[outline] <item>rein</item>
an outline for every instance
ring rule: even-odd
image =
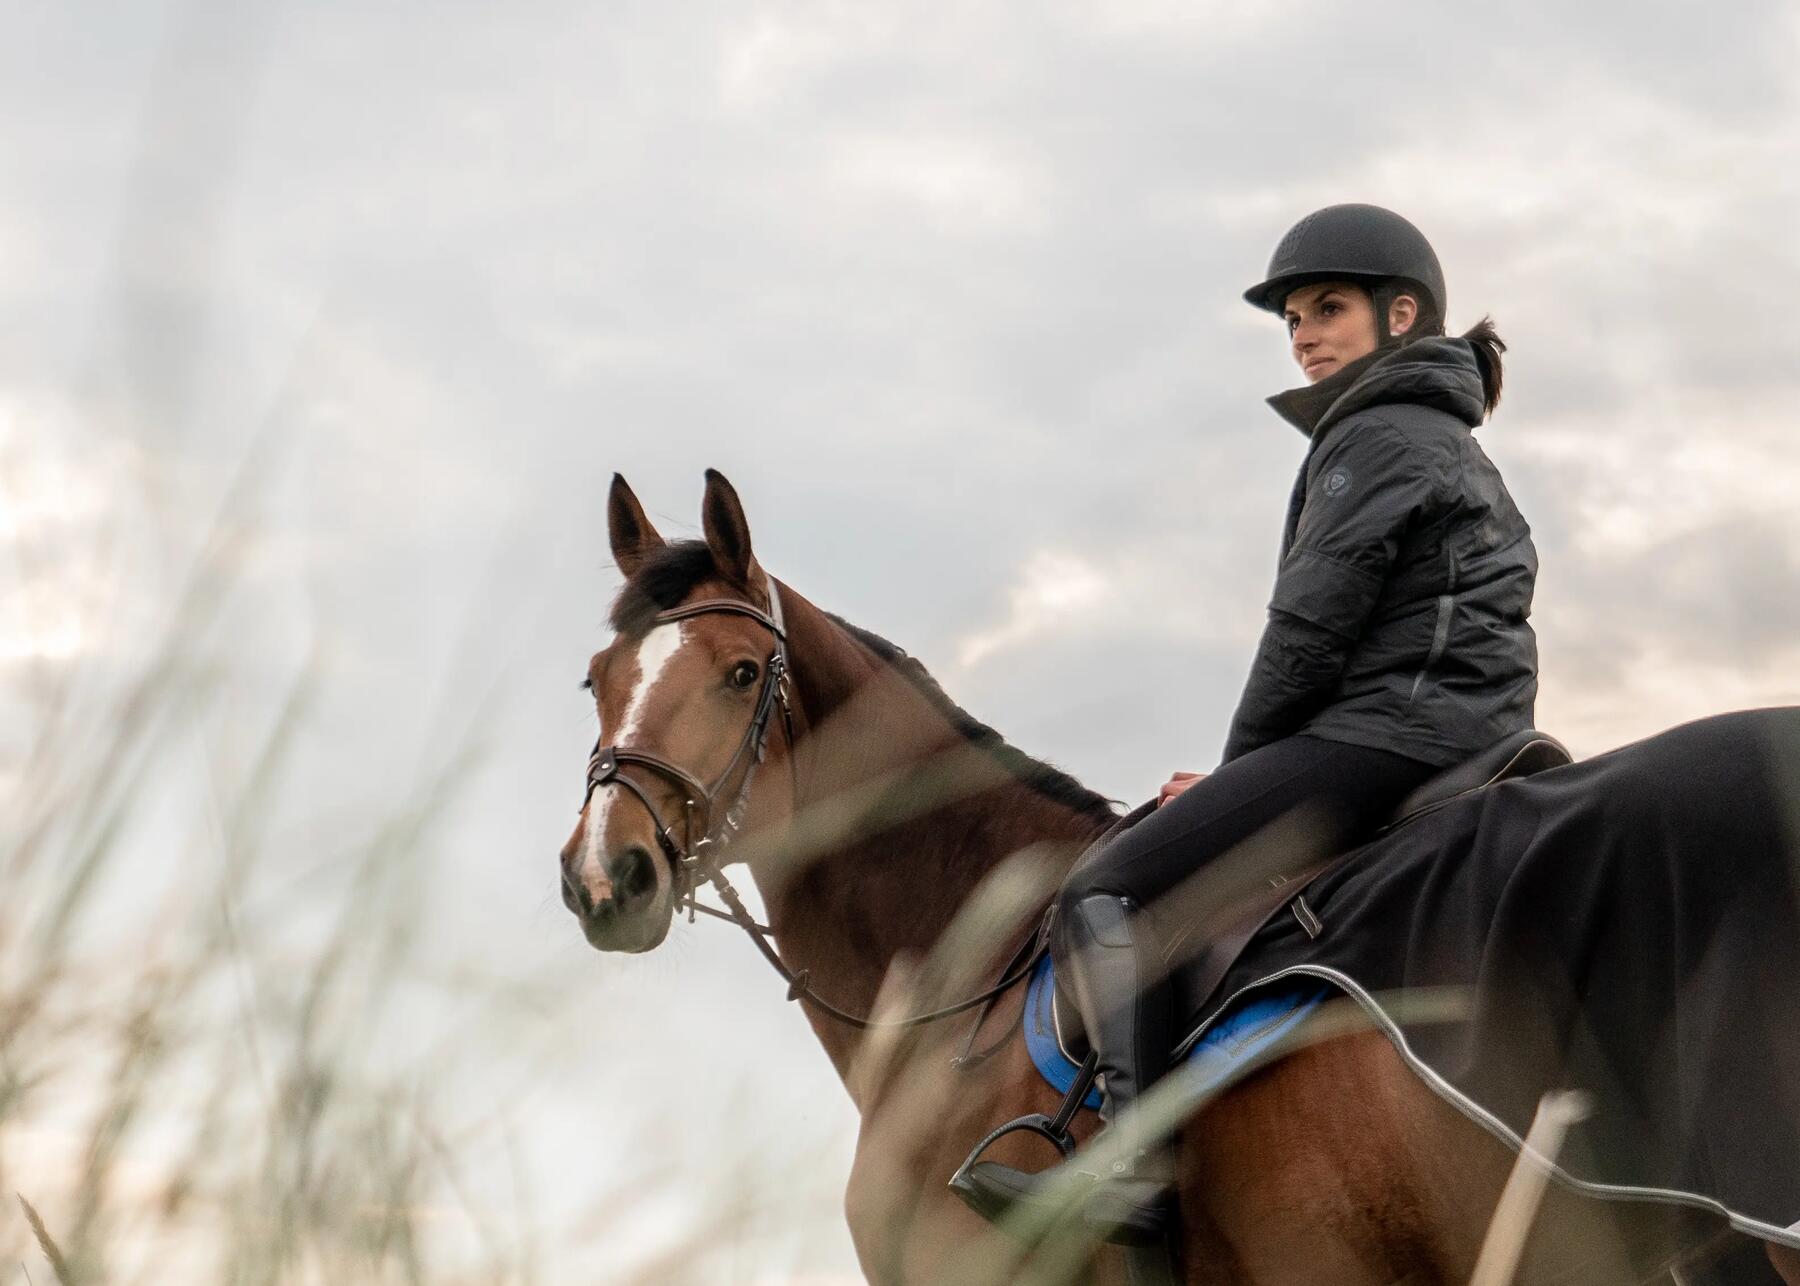
[[[1029,976],[1048,947],[1041,933],[1035,936],[1027,958],[990,988],[950,1005],[896,1019],[878,1019],[856,1016],[834,1006],[811,989],[809,970],[790,971],[769,941],[770,930],[753,919],[722,872],[715,871],[708,877],[728,909],[728,914],[695,902],[690,894],[687,905],[692,910],[737,923],[746,932],[768,963],[787,984],[787,1000],[804,1000],[826,1016],[857,1030],[897,1029],[917,1027],[966,1013],[994,1000]]]
[[[771,631],[773,645],[752,719],[730,761],[710,788],[683,767],[652,753],[616,746],[596,746],[588,763],[584,811],[596,790],[609,785],[622,786],[642,805],[673,871],[678,910],[685,910],[691,923],[696,913],[738,924],[787,986],[787,1000],[807,1002],[825,1016],[858,1030],[911,1028],[953,1017],[990,1003],[1028,977],[1048,948],[1042,928],[1028,944],[1031,949],[990,988],[953,1004],[901,1018],[880,1020],[848,1013],[825,1000],[812,989],[808,970],[791,971],[770,941],[773,929],[754,920],[722,870],[725,850],[742,826],[752,780],[766,757],[774,710],[780,708],[790,757],[796,745],[787,680],[790,672],[784,617],[776,582],[765,574],[769,611],[737,599],[709,599],[662,611],[652,617],[652,627],[707,614],[734,614],[748,617]],[[674,786],[683,800],[682,843],[677,841],[642,785],[619,770],[628,764],[644,768]],[[698,901],[698,891],[710,883],[727,909],[723,912]],[[723,811],[717,807],[735,773],[739,777],[735,798]],[[699,840],[694,840],[696,812],[700,817]]]

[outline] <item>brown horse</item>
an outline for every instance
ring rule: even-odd
[[[956,1065],[974,1016],[906,1028],[865,1030],[828,1015],[818,999],[858,1017],[928,1007],[992,983],[1067,866],[1115,817],[1108,802],[1057,770],[1022,754],[964,712],[900,649],[821,610],[761,570],[737,492],[710,471],[703,509],[704,542],[665,543],[622,478],[615,477],[608,507],[612,553],[627,581],[612,611],[616,638],[588,665],[602,736],[625,752],[590,766],[590,796],[561,855],[564,897],[596,949],[645,952],[664,940],[683,896],[728,839],[762,894],[782,965],[796,976],[813,1028],[859,1111],[862,1124],[845,1209],[863,1272],[875,1283],[1123,1280],[1111,1249],[1082,1246],[1075,1277],[1044,1249],[1032,1260],[954,1199],[945,1180],[994,1124],[1059,1105],[1015,1037],[1023,987],[1004,994],[971,1047],[992,1052]],[[1181,1128],[1182,1256],[1189,1282],[1321,1283],[1466,1282],[1515,1159],[1509,1150],[1430,1091],[1381,1035],[1366,1030],[1303,1048],[1208,1104]],[[1671,1281],[1670,1268],[1705,1251],[1662,1244],[1623,1207],[1551,1192],[1526,1238],[1518,1280],[1574,1282]],[[992,1156],[1031,1169],[1054,1160],[1045,1144],[1011,1135]],[[1800,1286],[1800,1255],[1770,1248],[1786,1283]],[[1097,1123],[1084,1111],[1074,1128],[1085,1139]]]

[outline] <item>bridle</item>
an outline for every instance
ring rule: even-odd
[[[780,709],[790,758],[795,750],[795,738],[788,681],[790,671],[785,623],[777,583],[764,573],[768,612],[743,599],[708,599],[664,610],[651,617],[651,628],[707,614],[734,614],[754,620],[770,632],[773,642],[752,718],[733,756],[710,787],[689,771],[659,755],[626,747],[596,745],[588,764],[583,811],[597,789],[614,784],[627,790],[643,807],[673,871],[677,911],[685,909],[691,922],[697,913],[739,924],[786,983],[788,1000],[805,1000],[827,1016],[858,1029],[912,1027],[961,1014],[988,1003],[1028,977],[1047,947],[1043,929],[1018,954],[998,984],[962,1002],[904,1018],[878,1021],[844,1012],[811,991],[808,970],[790,971],[769,940],[773,931],[753,918],[723,872],[725,850],[741,828],[755,771],[765,761],[775,710]],[[680,843],[643,787],[620,768],[633,765],[647,770],[672,785],[683,800],[682,835]],[[727,907],[724,913],[698,901],[699,890],[710,883]],[[719,804],[736,775],[738,787],[731,803],[721,810]]]
[[[637,799],[650,818],[659,845],[674,870],[678,904],[692,911],[710,911],[693,898],[702,883],[718,883],[725,850],[742,825],[750,789],[757,769],[766,758],[773,713],[779,706],[790,751],[795,743],[787,681],[786,633],[778,591],[772,578],[765,578],[770,606],[768,613],[743,600],[709,599],[658,612],[652,619],[652,627],[709,614],[733,614],[749,617],[769,630],[774,639],[752,718],[731,759],[710,788],[681,766],[654,754],[617,746],[596,746],[588,765],[584,810],[596,789],[612,783],[623,787]],[[619,771],[622,765],[640,765],[672,784],[683,799],[682,839],[679,843],[640,783]],[[723,810],[718,806],[735,775],[738,779],[737,794]]]

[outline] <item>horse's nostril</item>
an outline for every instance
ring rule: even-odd
[[[624,850],[609,862],[608,869],[614,888],[614,897],[618,902],[627,903],[641,899],[655,890],[655,868],[650,852],[639,846],[633,846]]]
[[[585,917],[592,914],[593,908],[590,896],[581,881],[572,877],[565,871],[562,881],[562,898],[566,907],[571,911]]]

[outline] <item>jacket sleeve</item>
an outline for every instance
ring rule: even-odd
[[[1327,704],[1375,606],[1404,536],[1430,506],[1437,472],[1428,449],[1381,420],[1341,425],[1313,464],[1294,540],[1282,563],[1270,601],[1268,620],[1227,738],[1222,763],[1298,731]]]

